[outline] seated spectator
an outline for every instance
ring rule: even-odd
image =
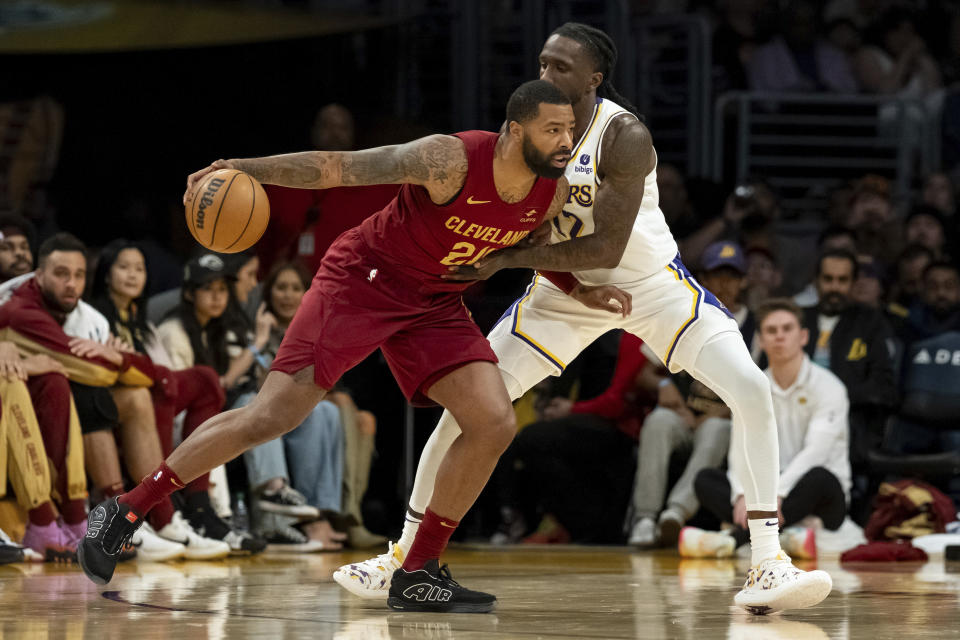
[[[251,323],[255,322],[256,310],[260,302],[260,296],[257,275],[260,268],[260,258],[251,250],[232,254],[213,254],[224,263],[226,272],[232,274],[234,281],[234,296],[240,308]],[[182,297],[182,288],[178,286],[172,289],[162,291],[150,297],[148,307],[149,311],[148,320],[155,324],[160,324],[170,316],[172,311],[178,306]],[[204,250],[193,257],[199,257],[208,252]]]
[[[752,179],[739,184],[726,198],[722,214],[711,220],[701,222],[683,237],[679,236],[672,225],[671,229],[677,237],[681,255],[691,257],[691,264],[695,264],[708,245],[721,240],[738,242],[746,248],[762,247],[769,251],[774,249],[775,241],[772,236],[773,224],[779,217],[780,213],[779,203],[773,190],[761,180]]]
[[[693,488],[694,479],[703,468],[720,468],[726,457],[731,429],[730,410],[714,392],[682,371],[664,379],[659,384],[657,406],[645,419],[640,435],[640,446],[633,492],[633,522],[629,539],[630,544],[638,547],[675,546],[683,524],[695,514],[699,507]],[[709,245],[700,261],[704,270],[699,281],[733,312],[748,345],[753,341],[754,325],[752,314],[739,300],[746,270],[746,261],[741,246],[728,242],[720,242]],[[688,459],[682,475],[667,496],[666,492],[671,456],[678,451],[687,454]]]
[[[942,86],[942,78],[936,62],[927,51],[924,43],[917,33],[912,13],[902,7],[889,8],[881,15],[869,38],[870,44],[858,51],[854,63],[854,72],[863,92],[914,98],[921,98]]]
[[[889,295],[890,304],[888,310],[892,316],[903,318],[907,316],[909,310],[920,297],[923,283],[923,275],[928,265],[933,261],[934,257],[931,251],[925,247],[917,245],[907,245],[897,259],[895,265],[895,279]]]
[[[814,530],[791,527],[808,516],[818,516],[828,530],[837,530],[845,519],[851,479],[847,440],[848,436],[847,419],[849,404],[843,383],[829,371],[813,363],[803,350],[809,338],[800,309],[789,299],[771,299],[756,310],[761,344],[770,364],[765,371],[770,380],[780,448],[780,469],[778,496],[780,524],[786,527],[781,535],[781,544],[785,552],[799,558],[816,557]],[[717,469],[704,469],[695,477],[696,498],[722,522],[734,524],[729,532],[709,532],[688,526],[680,532],[679,553],[687,557],[728,557],[739,546],[749,541],[747,514],[743,490],[737,481],[744,463],[743,446],[735,431],[730,444],[727,474]]]
[[[257,446],[244,454],[252,493],[257,496],[258,511],[313,518],[303,527],[303,534],[283,526],[276,528],[276,519],[261,517],[260,532],[273,544],[304,544],[303,537],[322,544],[321,549],[332,550],[340,549],[347,535],[333,530],[329,521],[320,517],[321,511],[339,513],[341,508],[344,448],[344,434],[337,406],[325,399],[317,405],[299,426],[282,437]],[[309,285],[309,278],[298,266],[288,263],[279,265],[264,282],[264,308],[262,312],[270,321],[271,329],[266,344],[257,347],[257,360],[261,381],[266,375],[287,329],[295,314]],[[240,396],[235,406],[243,406],[254,399],[255,391]]]
[[[526,538],[526,542],[549,543],[579,542],[610,543],[623,541],[622,526],[631,491],[631,483],[623,481],[635,472],[634,449],[643,419],[655,403],[658,382],[663,379],[664,371],[660,362],[647,356],[638,337],[621,331],[616,369],[609,387],[601,396],[576,402],[563,402],[555,397],[544,411],[544,419],[522,428],[498,464],[493,484],[498,493],[502,520],[494,542],[515,542],[522,538],[530,524],[541,521],[535,533]]]
[[[850,404],[850,458],[855,479],[854,508],[858,518],[862,515],[860,510],[868,507],[871,477],[867,461],[867,452],[878,447],[885,422],[896,404],[897,390],[893,354],[894,349],[892,329],[881,311],[852,302],[852,289],[859,273],[859,265],[855,255],[843,250],[824,251],[818,260],[816,278],[819,300],[818,305],[804,309],[804,326],[808,327],[811,338],[805,345],[805,350],[814,362],[834,373],[845,384]]]
[[[781,33],[754,53],[748,66],[748,78],[751,89],[755,91],[784,92],[822,92],[853,93],[857,91],[857,84],[845,55],[818,34],[821,33],[816,6],[807,0],[794,0],[781,13]]]
[[[262,300],[260,285],[258,281],[258,275],[260,268],[260,258],[251,250],[223,256],[229,272],[235,274],[234,293],[237,301],[244,314],[251,324],[255,322],[257,310]]]
[[[904,223],[904,240],[907,245],[919,245],[926,248],[937,258],[944,258],[947,238],[947,225],[941,213],[935,208],[925,205],[920,205],[913,208],[907,216]]]
[[[941,171],[932,173],[925,179],[921,192],[921,200],[922,204],[932,207],[947,219],[953,219],[956,213],[957,190],[947,173]]]
[[[35,232],[32,224],[27,219],[15,214],[0,214],[0,282],[5,282],[13,278],[29,273],[33,269],[32,248],[35,238]]]
[[[903,401],[895,418],[891,421],[884,448],[891,453],[906,456],[960,452],[960,424],[958,418],[960,407],[960,368],[956,366],[957,356],[960,351],[960,333],[954,330],[916,341],[905,352],[900,384]],[[938,477],[943,471],[922,469],[918,471],[945,492],[955,501],[960,500],[960,476],[950,472]]]
[[[294,189],[272,185],[264,185],[271,207],[271,223],[255,248],[261,260],[261,274],[269,273],[276,263],[296,260],[304,265],[311,274],[316,272],[327,249],[337,237],[387,205],[398,193],[398,185],[376,185],[360,187],[339,187],[321,190]],[[317,150],[330,151],[350,151],[355,149],[355,128],[353,114],[341,104],[331,103],[318,110],[310,134],[311,145]]]
[[[857,255],[868,255],[875,258],[884,270],[893,264],[902,246],[902,228],[900,222],[895,218],[890,193],[890,182],[882,177],[870,174],[859,180],[854,189],[844,216],[836,222],[856,232]]]
[[[780,290],[783,279],[783,274],[773,254],[767,249],[760,247],[755,247],[746,251],[747,271],[744,283],[743,302],[750,309],[755,309],[760,303],[777,294]],[[759,352],[751,348],[751,354],[756,362],[759,357]]]
[[[124,239],[117,239],[102,249],[93,280],[92,303],[109,322],[111,331],[130,349],[147,357],[154,366],[160,383],[152,385],[151,396],[163,455],[168,456],[174,449],[173,437],[175,416],[185,411],[182,433],[184,439],[204,422],[221,411],[225,398],[217,373],[212,368],[200,365],[172,371],[172,360],[161,344],[155,327],[148,321],[145,294],[149,277],[144,255],[137,244]],[[209,474],[204,474],[189,483],[182,492],[185,502],[183,513],[192,527],[206,537],[227,542],[234,553],[255,553],[263,550],[266,544],[244,532],[235,531],[216,514],[211,503]]]
[[[236,300],[233,288],[235,278],[221,257],[212,253],[206,253],[189,261],[185,267],[180,304],[169,313],[167,319],[159,325],[157,332],[160,342],[170,357],[174,370],[184,370],[196,365],[205,365],[213,368],[218,374],[227,398],[225,406],[232,408],[240,395],[257,388],[254,373],[255,355],[266,346],[269,339],[272,320],[262,308],[258,311],[255,336],[250,334],[248,322]]]
[[[857,256],[856,233],[847,227],[832,224],[819,233],[817,244],[818,255],[828,250],[841,249],[846,250]],[[801,291],[793,296],[794,302],[803,308],[816,305],[818,301],[816,277],[814,277]]]
[[[757,0],[752,2],[728,2],[718,3],[719,23],[715,29],[712,41],[714,66],[713,73],[715,95],[735,90],[747,90],[746,66],[757,48],[759,15],[763,3]]]
[[[870,256],[858,257],[859,268],[857,277],[851,288],[850,299],[855,303],[865,307],[880,309],[884,298],[884,289],[883,282],[879,267],[874,259]]]
[[[153,385],[156,372],[149,359],[117,349],[121,344],[110,335],[108,320],[81,300],[86,278],[85,246],[72,235],[60,233],[43,242],[38,253],[39,269],[7,283],[9,299],[0,309],[0,326],[24,354],[47,353],[63,365],[70,380],[83,432],[86,466],[98,487],[108,496],[118,495],[124,489],[112,430],[120,428],[126,460],[131,477],[141,477],[150,471],[162,458],[148,386]],[[229,544],[199,536],[166,498],[154,511],[141,529],[144,533],[134,537],[134,544],[141,543],[160,559],[179,557],[206,559],[225,556],[230,552]],[[17,280],[21,281],[16,288],[9,286]]]
[[[23,359],[12,342],[0,342],[0,397],[5,417],[0,424],[0,496],[4,495],[8,472],[20,505],[27,511],[28,520],[22,545],[34,551],[38,558],[48,561],[75,561],[77,544],[86,532],[86,479],[83,463],[83,446],[79,423],[71,410],[70,388],[62,365],[47,355],[39,354]]]
[[[950,331],[960,331],[960,271],[955,263],[941,260],[931,262],[923,272],[923,285],[919,300],[912,305],[906,318],[901,318],[897,325],[897,333],[906,351],[914,342],[943,334]]]

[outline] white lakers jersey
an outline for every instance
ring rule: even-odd
[[[658,206],[659,200],[655,169],[646,176],[642,201],[626,249],[618,266],[612,269],[596,269],[574,272],[574,276],[581,282],[590,285],[631,283],[663,270],[677,256],[678,247]],[[590,124],[574,149],[565,174],[570,186],[570,193],[561,213],[554,219],[551,242],[555,243],[594,233],[593,206],[600,180],[596,174],[602,151],[601,142],[609,124],[615,116],[628,112],[614,102],[598,99]]]

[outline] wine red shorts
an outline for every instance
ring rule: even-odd
[[[424,289],[423,284],[391,270],[389,264],[381,264],[355,229],[345,233],[330,247],[285,335],[271,368],[291,375],[313,364],[315,384],[329,390],[344,373],[380,347],[403,393],[414,405],[427,406],[434,404],[425,394],[432,384],[460,366],[475,361],[497,362],[497,358],[485,337],[471,318],[458,292],[431,292]]]

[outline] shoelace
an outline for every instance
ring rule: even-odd
[[[462,589],[464,588],[452,578],[452,575],[447,564],[443,564],[439,569],[438,575],[440,579],[450,583],[458,588]]]

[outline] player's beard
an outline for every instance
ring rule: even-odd
[[[532,142],[528,137],[524,136],[522,146],[522,151],[524,160],[530,170],[540,177],[556,180],[563,176],[565,171],[566,167],[557,167],[551,164],[553,154],[543,154]]]

